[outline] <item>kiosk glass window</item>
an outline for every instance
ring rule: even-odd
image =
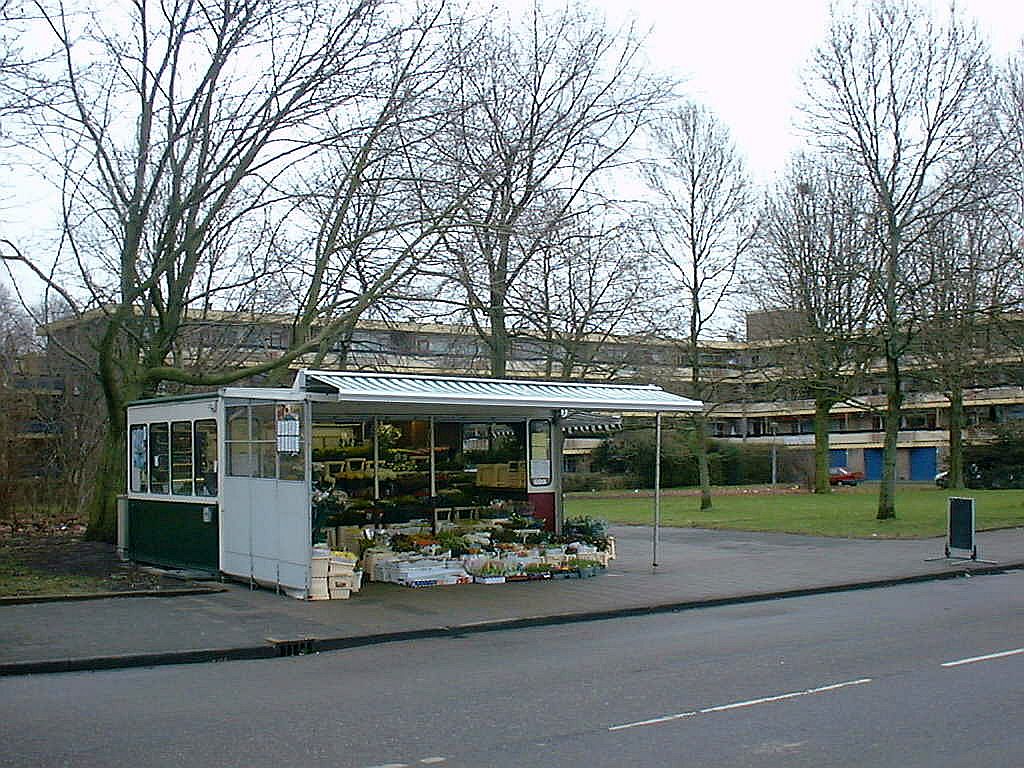
[[[148,476],[148,438],[146,425],[133,425],[130,431],[131,458],[130,471],[130,491],[138,493],[147,493],[149,489]]]
[[[194,484],[193,457],[192,421],[176,421],[171,424],[171,478],[172,494],[193,496]]]
[[[551,425],[549,420],[531,420],[529,424],[529,455],[530,483],[534,486],[545,486],[550,484],[552,480],[552,452]]]
[[[226,430],[227,474],[231,476],[246,477],[251,476],[251,464],[249,433],[249,405],[231,406],[226,408]]]
[[[194,450],[196,477],[195,496],[217,496],[218,447],[217,436],[217,424],[215,419],[195,421],[194,426]]]
[[[252,421],[251,432],[253,439],[252,454],[256,463],[254,477],[273,479],[277,476],[276,457],[276,433],[275,410],[274,404],[264,404],[251,405],[251,413]]]
[[[154,423],[149,426],[150,438],[150,461],[151,477],[150,492],[157,494],[168,494],[170,490],[169,478],[170,474],[169,428],[167,423]]]
[[[302,403],[269,403],[261,402],[246,406],[231,406],[226,409],[227,423],[227,474],[231,476],[300,481],[305,481],[305,461],[303,417]],[[217,444],[214,424],[211,445]],[[213,458],[215,475],[216,453]]]
[[[305,455],[303,441],[302,404],[281,404],[277,406],[275,430],[277,457],[279,468],[279,479],[286,481],[305,481]]]

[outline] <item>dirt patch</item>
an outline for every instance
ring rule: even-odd
[[[181,580],[143,570],[135,564],[123,562],[118,556],[114,544],[84,540],[85,526],[80,520],[47,521],[38,518],[21,521],[17,527],[8,524],[0,527],[0,596],[57,594],[91,592],[136,591],[181,588],[188,585]]]

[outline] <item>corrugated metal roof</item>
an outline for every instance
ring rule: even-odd
[[[392,404],[487,406],[493,408],[535,408],[630,412],[692,412],[702,410],[701,402],[675,395],[653,385],[646,386],[491,379],[301,370],[296,377],[294,387],[298,390],[336,394],[341,401]]]

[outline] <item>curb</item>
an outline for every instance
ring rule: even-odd
[[[1024,569],[1024,561],[990,566],[966,567],[929,574],[757,593],[594,611],[560,613],[354,636],[325,638],[302,637],[285,639],[267,638],[264,644],[223,648],[19,662],[0,663],[0,677],[119,669],[230,661],[281,658],[363,647],[383,643],[442,638],[459,638],[496,631],[571,624],[619,618],[652,615],[816,595],[873,589],[978,575],[991,575]],[[170,597],[170,589],[157,594]],[[209,592],[225,590],[210,587]],[[138,593],[119,593],[126,597]]]
[[[20,605],[38,603],[84,601],[117,598],[156,597],[175,597],[195,595],[214,594],[228,591],[228,587],[214,586],[208,587],[184,587],[180,588],[80,593],[15,596],[0,597],[0,607],[7,605]]]

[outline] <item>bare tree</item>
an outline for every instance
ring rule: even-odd
[[[476,31],[454,41],[460,68],[442,98],[458,106],[460,119],[438,137],[437,151],[440,164],[465,181],[481,185],[460,207],[461,226],[446,234],[444,256],[436,271],[445,286],[439,298],[467,319],[489,351],[492,376],[506,375],[511,330],[523,320],[514,313],[513,298],[529,266],[556,239],[564,221],[591,204],[596,177],[617,164],[638,129],[668,93],[668,85],[640,68],[640,44],[630,32],[612,33],[590,14],[573,6],[548,14],[535,2],[525,24],[505,28],[500,20],[487,20]]]
[[[0,377],[0,381],[7,385],[10,376],[16,369],[20,357],[35,348],[36,344],[30,316],[25,312],[14,294],[7,286],[0,282]]]
[[[633,361],[627,357],[619,360],[609,355],[609,342],[622,335],[641,332],[646,327],[658,283],[645,256],[637,228],[618,215],[602,215],[598,211],[562,226],[548,246],[543,248],[524,272],[524,279],[515,288],[511,304],[516,315],[523,318],[522,336],[538,340],[545,354],[545,376],[566,379],[577,377],[613,377]]]
[[[690,104],[671,112],[652,129],[656,158],[645,164],[645,176],[656,197],[648,219],[649,250],[665,272],[676,308],[686,326],[683,353],[689,369],[690,395],[702,400],[712,400],[715,378],[706,375],[700,347],[738,289],[737,276],[741,257],[750,245],[754,227],[751,186],[742,161],[724,125],[706,108]],[[694,420],[701,493],[701,510],[712,507],[708,458],[708,431],[706,414],[696,414]]]
[[[918,6],[899,0],[879,0],[854,7],[848,15],[835,14],[826,42],[817,50],[808,87],[806,130],[822,149],[856,165],[874,193],[874,209],[884,262],[880,280],[881,354],[885,364],[887,389],[883,468],[877,518],[895,517],[896,448],[902,402],[901,363],[915,328],[909,263],[929,221],[965,206],[975,195],[975,182],[990,160],[991,111],[988,96],[992,84],[987,48],[974,27],[964,24],[953,9],[942,24]]]
[[[1002,171],[1000,178],[1005,185],[1005,193],[1013,202],[1004,221],[1010,242],[1021,263],[1024,264],[1024,42],[1022,42],[1016,53],[1009,59],[1002,73],[998,112],[1002,139],[998,166]]]
[[[140,0],[109,9],[35,6],[61,54],[59,67],[41,66],[26,77],[49,77],[57,97],[35,106],[29,130],[46,138],[32,147],[51,152],[41,162],[45,174],[60,180],[62,237],[55,262],[7,244],[3,259],[21,262],[80,315],[90,308],[103,314],[92,349],[65,350],[97,377],[105,402],[109,427],[96,501],[90,515],[90,535],[109,537],[114,529],[113,496],[123,477],[123,407],[132,398],[158,391],[165,382],[205,388],[279,370],[305,354],[328,346],[401,277],[416,254],[412,239],[361,275],[357,290],[350,289],[355,269],[336,266],[352,262],[352,239],[384,238],[379,217],[362,232],[332,239],[317,233],[340,232],[357,193],[382,181],[376,169],[412,116],[418,94],[437,80],[434,35],[439,28],[437,11],[403,22],[381,0],[352,0],[340,4],[286,0],[202,0],[155,9]],[[213,314],[244,316],[269,306],[294,312],[296,332],[281,353],[256,362],[213,358],[189,347],[188,324]],[[312,238],[320,246],[311,254],[293,228],[298,204],[314,200]],[[316,161],[331,169],[312,193],[296,198],[303,171]],[[343,161],[319,160],[329,148]],[[389,231],[401,230],[411,219],[403,216]]]
[[[750,290],[764,309],[792,310],[796,326],[790,329],[788,343],[771,362],[786,379],[800,381],[810,392],[815,402],[815,493],[829,493],[829,450],[830,410],[855,392],[857,379],[872,356],[874,339],[869,335],[877,299],[877,248],[873,230],[865,226],[873,207],[870,194],[860,179],[836,165],[803,154],[794,159],[785,177],[766,198],[755,248],[756,266]]]
[[[0,0],[0,138],[5,137],[9,129],[8,120],[25,108],[26,94],[34,90],[32,81],[25,82],[23,77],[26,67],[31,66],[32,60],[25,52],[22,38],[28,22],[23,4],[14,0]]]
[[[28,454],[23,434],[23,422],[31,419],[34,411],[33,392],[17,385],[25,356],[36,347],[31,321],[12,292],[0,281],[0,519],[9,519],[16,526],[19,500],[18,490],[22,485],[23,476],[34,458]]]
[[[1000,319],[1005,311],[1015,308],[1020,291],[1019,262],[1015,259],[1002,214],[994,204],[1006,199],[994,189],[986,206],[946,216],[932,223],[922,244],[918,279],[922,287],[920,298],[923,314],[922,326],[913,350],[914,358],[927,364],[918,376],[937,385],[950,401],[948,488],[962,488],[964,483],[963,453],[964,389],[991,365],[993,358],[999,354]]]

